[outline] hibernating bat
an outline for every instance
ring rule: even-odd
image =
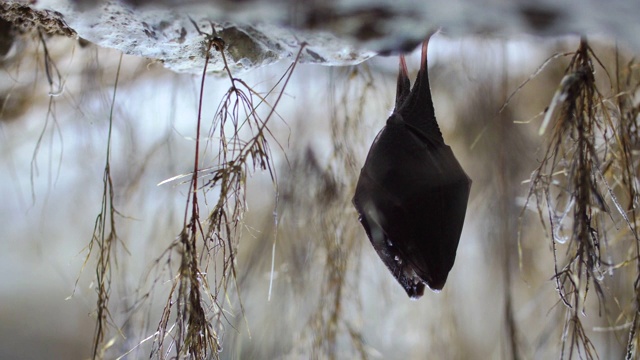
[[[404,57],[400,55],[400,60],[395,109],[374,141],[361,171],[353,201],[361,222],[373,246],[384,263],[411,298],[416,299],[423,295],[425,286],[437,291],[442,289],[453,266],[463,226],[470,191],[471,181],[458,162],[449,146],[445,144],[436,120],[430,90],[427,65],[427,39],[422,46],[421,66],[412,90]]]

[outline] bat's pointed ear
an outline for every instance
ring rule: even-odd
[[[402,115],[402,119],[414,129],[424,136],[432,140],[438,145],[445,144],[435,117],[435,112],[431,95],[431,91],[429,81],[427,52],[430,36],[422,44],[421,50],[422,52],[420,69],[412,89],[406,99],[402,104],[402,108],[396,111]]]
[[[427,70],[427,55],[428,45],[430,37],[429,37],[422,43],[421,50],[421,55],[420,72],[428,71]]]
[[[429,42],[431,38],[436,32],[434,31],[428,34],[425,41],[423,41],[421,48],[421,57],[420,68],[419,72],[418,79],[420,79],[422,74],[425,74],[428,70],[428,62],[427,55]]]
[[[420,73],[428,71],[427,70],[427,51],[429,42],[432,36],[438,32],[438,30],[431,30],[426,37],[421,46],[421,56],[420,69]]]
[[[400,55],[399,66],[399,71],[398,75],[396,97],[395,108],[396,110],[400,108],[402,104],[409,94],[411,89],[410,86],[410,80],[408,76],[408,72],[406,62],[404,55]]]

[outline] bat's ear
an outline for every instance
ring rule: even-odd
[[[431,34],[422,44],[421,49],[421,55],[420,72],[427,71],[427,55],[428,45],[430,38]]]
[[[399,66],[399,71],[397,83],[396,99],[395,106],[396,110],[400,109],[401,106],[410,93],[410,80],[408,76],[407,66],[404,55],[400,55]]]
[[[432,103],[430,85],[429,87],[428,66],[428,59],[427,55],[428,51],[428,46],[430,39],[431,33],[428,38],[422,43],[421,50],[421,59],[420,68],[414,87],[413,92],[416,94],[415,99],[419,104]]]

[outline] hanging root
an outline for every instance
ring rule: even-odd
[[[533,173],[529,198],[536,197],[539,215],[545,213],[549,226],[555,263],[554,279],[559,297],[567,310],[562,339],[562,357],[572,358],[576,354],[581,358],[594,359],[597,354],[582,325],[580,314],[585,312],[585,304],[590,288],[594,289],[602,311],[605,293],[603,286],[606,274],[611,274],[615,267],[613,253],[608,248],[607,232],[615,227],[614,216],[623,218],[634,242],[635,262],[638,263],[634,205],[637,195],[634,161],[629,147],[631,133],[637,133],[637,125],[630,124],[636,122],[624,113],[623,108],[629,108],[619,100],[617,108],[603,98],[596,85],[594,63],[602,65],[585,39],[583,38],[568,67],[543,121],[539,133],[548,135],[549,143],[540,165]],[[566,248],[566,254],[558,254],[558,248]],[[626,206],[622,206],[619,199],[627,201]]]
[[[233,77],[227,65],[224,40],[217,37],[212,24],[212,34],[203,34],[206,40],[205,63],[201,80],[193,169],[189,177],[190,190],[185,211],[184,227],[180,235],[165,254],[170,259],[172,249],[180,254],[180,265],[164,309],[156,334],[151,357],[163,358],[170,357],[197,359],[217,359],[220,355],[225,316],[233,313],[223,308],[232,293],[228,286],[233,285],[239,300],[240,314],[244,317],[244,310],[236,281],[236,254],[245,206],[247,177],[254,171],[267,170],[275,186],[277,180],[273,165],[269,142],[273,137],[267,125],[272,117],[298,61],[303,48],[303,44],[294,62],[266,95],[261,95],[239,78]],[[219,106],[213,120],[208,139],[218,139],[217,153],[212,160],[216,165],[200,170],[204,155],[210,146],[201,149],[201,119],[205,78],[210,55],[212,49],[218,52],[224,62],[230,85]],[[216,200],[204,223],[200,214],[199,196],[211,192]],[[267,98],[280,86],[274,104],[269,104]],[[267,106],[266,116],[257,110],[262,105]],[[163,342],[169,335],[172,341],[168,345]],[[251,135],[248,140],[242,137],[245,131]],[[175,316],[175,325],[170,324]]]

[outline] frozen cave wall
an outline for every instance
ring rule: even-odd
[[[553,36],[576,34],[603,36],[617,40],[636,51],[640,49],[640,23],[636,17],[640,12],[640,2],[632,0],[575,0],[571,1],[481,0],[424,1],[404,0],[380,0],[376,1],[346,0],[323,1],[315,0],[289,0],[159,1],[139,0],[105,2],[93,0],[37,0],[28,2],[0,1],[2,16],[13,24],[40,24],[50,31],[81,38],[99,45],[160,62],[173,71],[195,73],[203,69],[206,48],[203,33],[214,33],[226,42],[225,54],[235,74],[284,59],[294,59],[302,43],[308,44],[301,56],[301,62],[329,65],[347,65],[359,63],[379,53],[397,52],[412,49],[432,30],[441,29],[446,35],[455,37],[481,34],[498,37],[510,37],[522,34]],[[220,72],[223,68],[222,57],[212,50],[209,68],[210,72]]]

